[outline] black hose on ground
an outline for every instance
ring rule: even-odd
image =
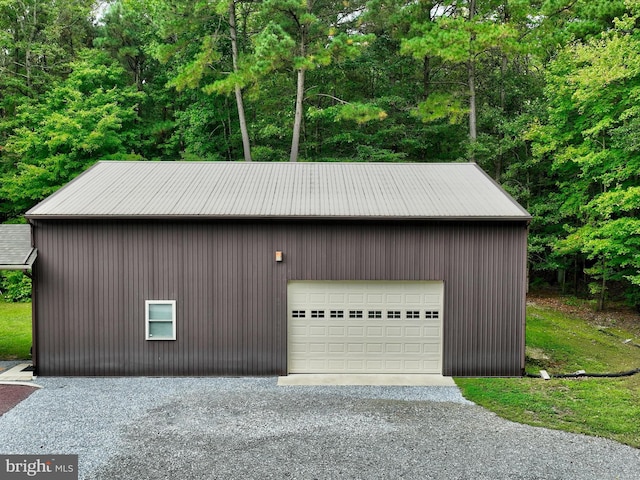
[[[611,378],[632,376],[636,374],[640,373],[640,368],[636,369],[623,372],[611,373],[596,373],[578,372],[567,374],[548,374],[552,378],[573,378],[590,377]],[[525,373],[524,377],[531,378],[542,378],[541,375],[537,375],[528,373]]]

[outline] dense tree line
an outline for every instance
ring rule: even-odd
[[[559,282],[563,288],[591,294],[603,306],[608,294],[623,295],[634,305],[640,305],[640,21],[640,0],[111,0],[0,0],[0,220],[8,222],[100,159],[241,161],[336,161],[427,162],[475,161],[534,214],[530,238],[531,279],[535,282]]]

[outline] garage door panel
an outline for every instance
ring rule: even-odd
[[[347,368],[349,372],[364,372],[365,370],[365,364],[364,360],[356,359],[349,359],[347,363]]]
[[[388,343],[386,344],[385,345],[385,353],[392,354],[401,354],[403,351],[403,344],[399,343],[390,344]]]
[[[327,362],[327,366],[328,370],[333,371],[345,371],[346,369],[346,360],[344,359],[329,359]]]
[[[422,361],[418,360],[405,360],[403,364],[403,369],[408,372],[418,373],[424,370],[424,364]]]
[[[403,361],[401,360],[385,360],[384,364],[385,370],[401,370],[404,368],[403,365]]]
[[[418,343],[405,343],[404,346],[404,353],[407,354],[411,355],[416,354],[422,354],[423,352],[422,344]]]
[[[294,325],[290,327],[290,337],[302,336],[303,337],[307,335],[307,333],[308,329],[306,325]]]
[[[366,328],[367,336],[370,337],[383,337],[384,328],[381,326],[371,326]]]
[[[380,305],[384,303],[384,299],[383,301],[384,295],[382,294],[367,294],[366,297],[366,303],[369,305],[376,305],[376,304]]]
[[[418,337],[422,336],[422,330],[423,330],[421,326],[408,326],[404,328],[405,336],[406,337]]]
[[[328,349],[328,348],[327,344],[323,343],[313,343],[309,344],[309,353],[326,353]]]
[[[321,371],[327,369],[328,366],[325,358],[318,359],[314,359],[312,358],[307,360],[308,365],[308,369],[312,371]]]
[[[423,348],[424,353],[434,353],[438,354],[441,352],[441,348],[440,344],[425,344],[424,343]]]
[[[380,359],[367,359],[369,360],[365,360],[365,367],[367,371],[382,371],[384,366],[384,360]]]
[[[311,337],[325,337],[327,334],[327,328],[324,326],[322,326],[313,325],[308,327],[308,336]]]
[[[363,293],[353,294],[355,293],[351,293],[347,295],[348,300],[347,301],[348,304],[353,305],[355,304],[360,305],[364,303],[364,295]]]
[[[423,332],[424,330],[423,336],[428,337],[439,337],[440,335],[440,328],[438,327],[424,327]]]
[[[443,282],[379,282],[310,281],[290,283],[288,293],[289,373],[441,373],[442,341],[442,318]]]
[[[435,360],[431,361],[425,361],[424,368],[428,370],[433,370],[431,369],[439,368],[440,364],[440,361],[438,360]]]
[[[317,293],[313,293],[308,295],[308,303],[312,305],[317,304],[323,305],[327,303],[327,301],[326,294]]]
[[[348,327],[347,328],[347,334],[350,338],[355,337],[364,337],[365,335],[365,327],[361,326],[350,326]]]
[[[333,337],[344,337],[345,335],[346,330],[344,326],[329,326],[328,329],[328,336]]]
[[[418,294],[408,294],[406,295],[405,296],[404,303],[408,305],[420,305],[423,303],[422,299],[422,295]]]
[[[296,354],[300,353],[305,354],[303,353],[308,353],[308,344],[306,343],[295,343],[295,342],[290,344],[290,351],[292,354]]]
[[[402,327],[396,326],[392,327],[385,327],[385,335],[388,337],[401,337],[403,332]]]

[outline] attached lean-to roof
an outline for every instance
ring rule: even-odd
[[[26,216],[31,219],[112,218],[195,218],[402,219],[437,219],[528,220],[531,216],[474,163],[336,163],[178,162],[146,162],[106,161],[98,163],[54,194],[27,212]]]
[[[27,270],[31,268],[37,256],[37,250],[31,246],[31,226],[24,224],[2,224],[0,227],[0,270]]]

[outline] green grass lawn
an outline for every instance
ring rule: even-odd
[[[504,418],[521,423],[608,438],[640,448],[640,429],[637,424],[640,417],[640,373],[630,377],[612,378],[585,378],[544,380],[528,378],[489,378],[483,379],[457,378],[456,382],[466,398],[493,411]],[[633,334],[621,330],[595,325],[551,309],[528,306],[526,340],[527,348],[526,371],[537,375],[542,368],[552,374],[571,373],[581,369],[591,373],[605,373],[625,371],[640,368],[640,348],[622,342],[630,337],[636,344],[640,342]]]
[[[31,303],[5,303],[0,300],[0,360],[25,360],[31,358],[30,351],[32,342]]]

